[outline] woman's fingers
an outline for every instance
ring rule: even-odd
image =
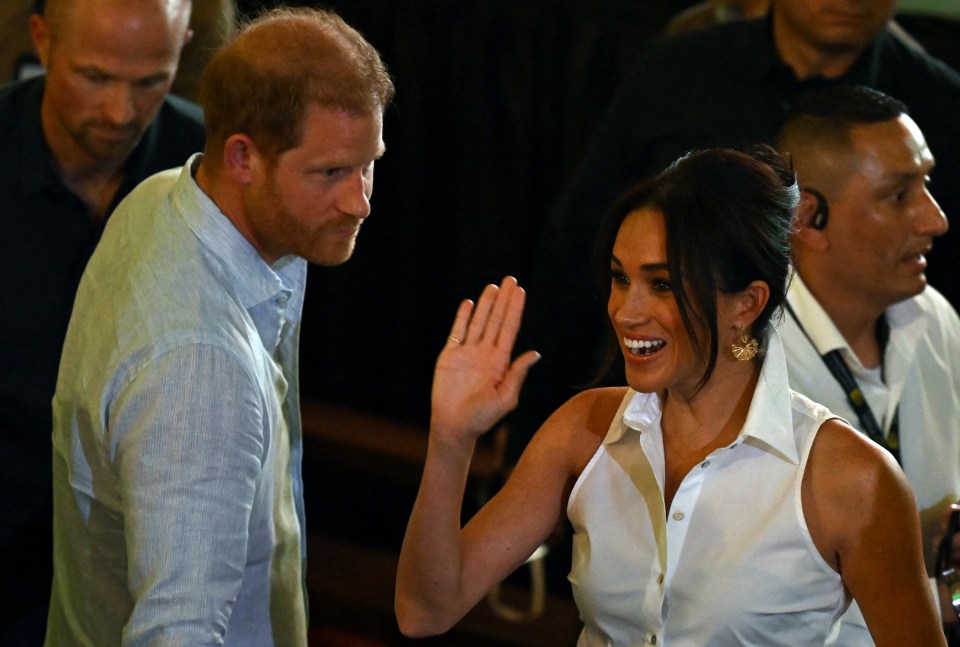
[[[526,378],[530,368],[542,358],[537,351],[527,351],[513,361],[506,374],[503,383],[505,388],[511,394],[513,401],[512,406],[516,406],[516,401],[518,398],[522,385]]]
[[[492,344],[499,344],[500,335],[505,321],[509,315],[519,317],[522,312],[522,299],[519,304],[520,312],[511,313],[517,306],[515,299],[521,291],[514,277],[506,276],[500,286],[492,284],[485,287],[469,324],[467,338],[474,341],[485,341]]]
[[[498,347],[503,347],[507,352],[511,351],[520,327],[525,301],[525,293],[513,276],[506,276],[500,286],[490,284],[485,287],[475,305],[472,301],[466,300],[460,304],[447,342],[461,344],[469,342],[486,342]]]
[[[483,338],[484,332],[490,313],[499,294],[499,287],[493,284],[489,284],[483,290],[478,300],[468,324],[464,341],[478,341]]]
[[[511,303],[519,289],[516,279],[511,276],[507,276],[502,281],[487,324],[484,331],[484,338],[491,344],[498,345],[501,332],[506,315]]]
[[[460,304],[457,311],[454,322],[447,340],[447,343],[463,344],[466,337],[468,327],[474,307],[473,300],[465,299]]]
[[[503,346],[508,353],[512,351],[521,323],[525,300],[525,292],[513,279],[511,288],[508,293],[497,336],[494,342],[497,346]]]

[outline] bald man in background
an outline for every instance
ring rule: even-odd
[[[43,14],[30,16],[29,32],[46,75],[0,86],[0,242],[5,247],[0,257],[0,455],[5,460],[0,473],[0,553],[6,560],[0,586],[0,607],[8,620],[0,626],[0,645],[39,645],[43,642],[52,573],[51,405],[63,341],[79,279],[113,209],[134,186],[155,172],[181,164],[184,157],[203,148],[202,113],[197,105],[169,95],[184,45],[189,41],[190,0],[47,0]]]

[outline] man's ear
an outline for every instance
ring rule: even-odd
[[[35,13],[31,15],[29,22],[29,26],[32,42],[37,55],[42,65],[46,68],[48,64],[50,41],[50,36],[48,24],[43,16]]]
[[[808,190],[801,190],[800,197],[796,212],[796,217],[793,228],[794,244],[798,244],[808,248],[821,250],[827,247],[827,239],[824,233],[824,229],[828,215],[826,201],[816,193]]]
[[[225,173],[234,181],[241,184],[250,184],[263,167],[262,158],[253,140],[245,134],[233,134],[225,141],[223,152],[223,165]]]

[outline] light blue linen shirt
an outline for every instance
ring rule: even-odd
[[[48,646],[167,645],[306,645],[305,532],[301,470],[302,441],[299,412],[297,351],[306,272],[305,260],[287,256],[269,267],[191,177],[200,156],[193,156],[184,168],[161,172],[145,181],[120,204],[82,278],[65,344],[53,407],[55,573],[47,638]]]

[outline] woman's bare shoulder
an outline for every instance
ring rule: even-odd
[[[542,441],[554,446],[571,458],[571,469],[578,473],[603,440],[628,390],[627,387],[606,387],[586,390],[574,396],[552,414],[543,425],[537,435]]]
[[[558,409],[547,421],[548,425],[557,424],[575,433],[585,433],[594,435],[605,436],[611,422],[618,410],[627,392],[627,387],[607,387],[586,390],[574,396]]]
[[[841,490],[854,485],[876,485],[879,479],[891,479],[898,480],[903,477],[901,469],[889,452],[872,441],[841,419],[832,418],[822,424],[812,447],[808,461],[808,469],[826,485]]]
[[[830,419],[822,424],[812,447],[803,479],[803,499],[805,515],[812,535],[821,552],[832,562],[849,542],[871,527],[886,522],[885,517],[910,516],[911,490],[902,470],[890,453],[840,419]]]

